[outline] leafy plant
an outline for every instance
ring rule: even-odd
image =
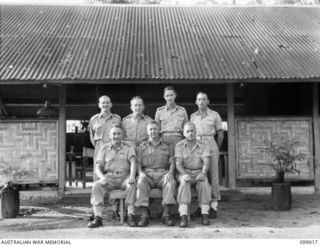
[[[27,155],[22,155],[18,158],[15,159],[10,162],[5,161],[2,157],[0,160],[0,178],[1,176],[0,182],[0,186],[8,184],[13,183],[16,181],[22,180],[24,178],[29,176],[31,177],[36,174],[35,170],[29,170],[29,169],[26,165],[31,158],[32,158],[32,154],[25,154]]]
[[[294,139],[289,139],[276,142],[269,140],[265,140],[266,147],[262,150],[270,155],[272,159],[271,166],[276,172],[276,182],[280,183],[284,183],[285,173],[289,172],[294,173],[300,173],[296,166],[296,162],[304,160],[306,157],[306,153],[297,153],[297,148],[302,143]]]

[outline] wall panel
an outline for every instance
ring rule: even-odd
[[[275,173],[271,166],[267,165],[271,159],[269,155],[261,150],[265,145],[265,140],[270,140],[277,141],[287,139],[296,139],[301,143],[297,150],[299,152],[308,154],[308,157],[303,161],[297,163],[297,167],[300,171],[300,174],[286,174],[286,177],[290,180],[310,180],[314,179],[314,164],[313,151],[312,128],[312,123],[311,118],[303,117],[292,117],[286,118],[282,117],[270,118],[255,118],[249,117],[245,118],[236,118],[236,171],[237,179],[270,179],[275,177]]]
[[[14,183],[57,183],[58,179],[58,140],[57,136],[58,132],[58,122],[55,120],[4,120],[0,121],[0,184],[5,182],[8,180],[13,179]]]

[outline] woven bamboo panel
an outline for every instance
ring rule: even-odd
[[[265,145],[264,140],[271,140],[276,141],[288,139],[296,139],[301,143],[297,149],[297,153],[305,153],[309,156],[304,160],[297,163],[297,168],[300,172],[300,174],[294,174],[290,173],[286,174],[286,180],[312,180],[314,177],[314,159],[312,158],[313,152],[312,129],[311,118],[296,118],[240,118],[236,119],[236,173],[238,179],[271,179],[275,177],[275,173],[272,167],[266,164],[270,163],[271,159],[269,155],[261,150]]]
[[[0,184],[12,179],[13,183],[56,183],[58,180],[58,121],[24,121],[20,122],[14,121],[0,121]]]

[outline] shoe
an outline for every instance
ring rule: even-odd
[[[130,227],[136,227],[137,225],[134,215],[130,214],[128,216],[128,221],[127,222]]]
[[[95,216],[94,220],[86,225],[90,228],[94,228],[99,227],[103,225],[102,221],[102,217],[98,216]]]
[[[162,219],[162,223],[168,226],[174,226],[174,221],[169,218],[171,217],[167,216],[163,216]]]
[[[141,217],[138,223],[137,224],[138,227],[146,227],[149,223],[149,221],[147,217]]]
[[[183,228],[188,226],[187,215],[185,215],[181,216],[180,228],[181,226]]]
[[[205,225],[210,225],[209,216],[206,214],[202,214],[202,224]]]
[[[93,221],[94,219],[94,213],[93,213],[86,219],[89,221]]]
[[[210,208],[209,211],[209,218],[213,219],[217,218],[217,210],[216,210],[212,208]]]

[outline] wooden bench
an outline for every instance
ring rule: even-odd
[[[119,210],[120,214],[120,224],[123,224],[124,222],[124,201],[126,197],[125,191],[123,190],[112,190],[109,195],[110,199],[119,199],[120,201],[120,206]],[[160,189],[151,189],[150,191],[149,198],[156,198],[161,199],[162,197],[162,190]],[[192,197],[197,197],[197,193],[195,189],[193,188],[192,187],[191,192]],[[188,208],[188,219],[190,222],[190,208]]]

